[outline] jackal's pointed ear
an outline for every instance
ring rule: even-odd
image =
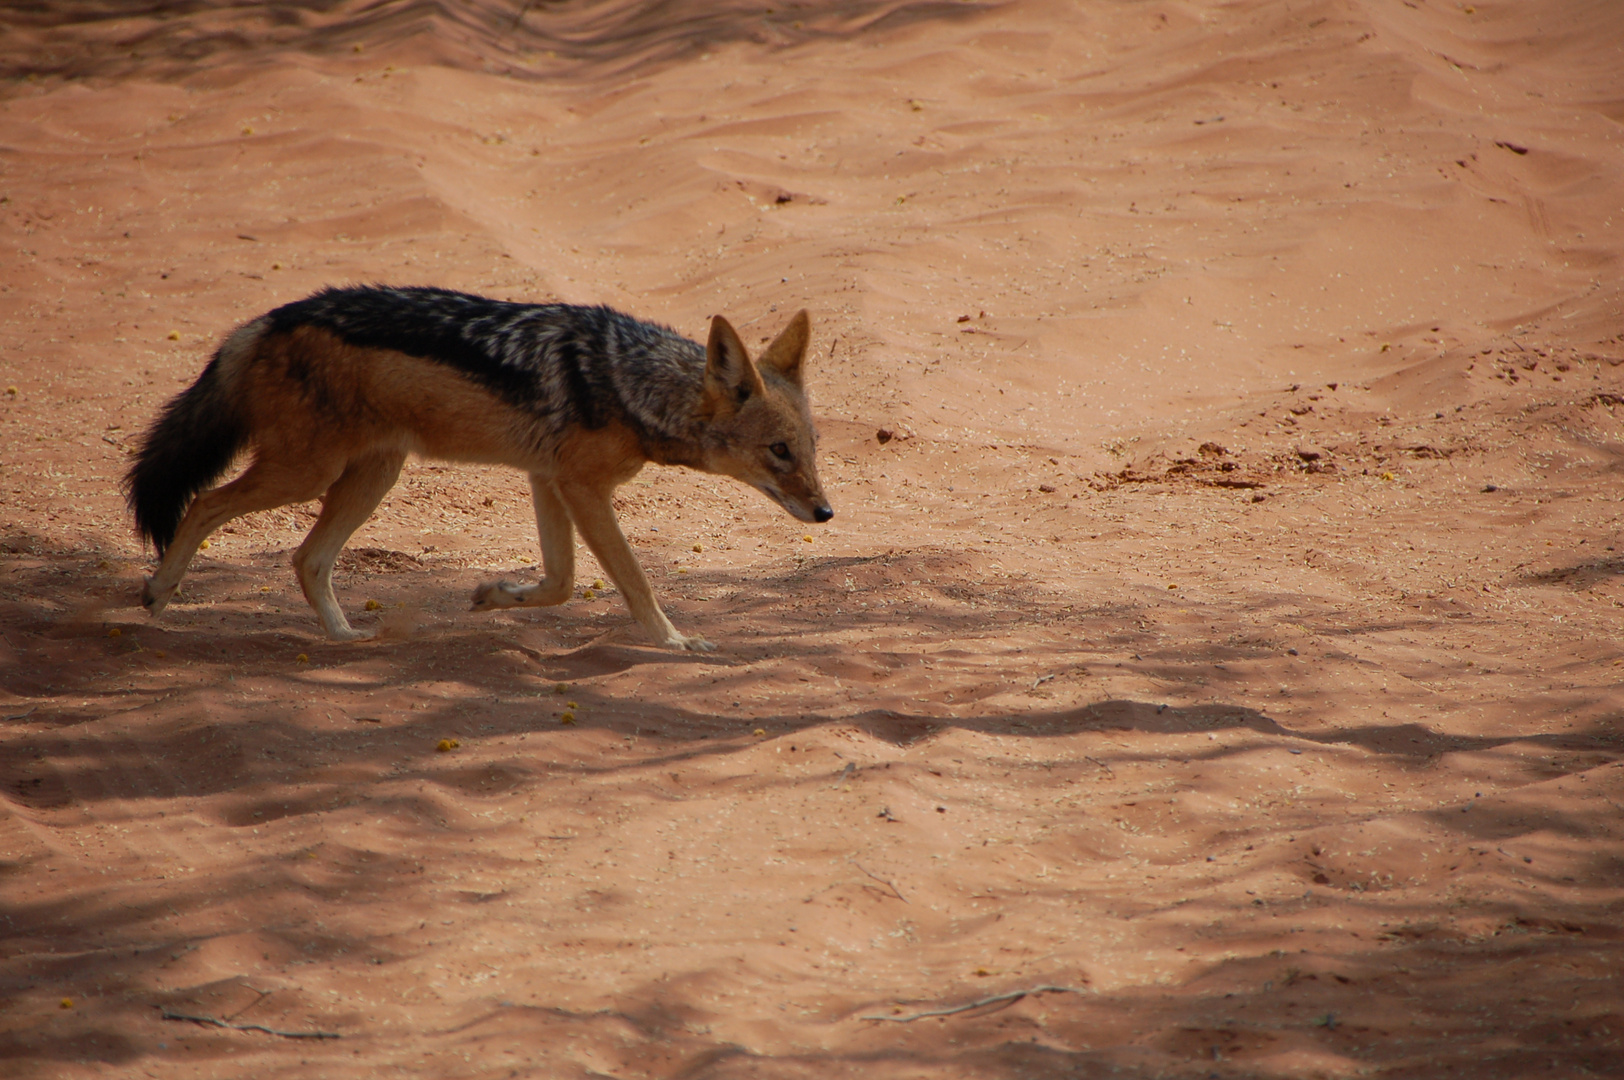
[[[761,379],[736,331],[721,315],[713,317],[707,349],[707,360],[704,378],[704,401],[711,413],[726,413],[734,411],[752,396],[765,392]]]
[[[803,361],[810,339],[810,322],[808,312],[804,308],[795,314],[785,328],[772,342],[758,359],[760,367],[771,371],[795,386],[801,386]]]

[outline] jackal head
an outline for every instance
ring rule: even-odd
[[[758,489],[799,520],[822,523],[834,517],[817,476],[816,433],[802,379],[803,363],[810,336],[809,316],[803,309],[753,363],[735,329],[721,315],[712,319],[700,412],[704,422],[704,470],[732,477]]]

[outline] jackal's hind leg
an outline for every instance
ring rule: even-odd
[[[332,475],[313,468],[290,469],[281,464],[257,460],[235,480],[197,496],[188,509],[156,572],[143,583],[141,604],[154,616],[162,612],[173,597],[181,580],[202,543],[211,533],[235,518],[254,512],[272,509],[313,498],[320,494]]]
[[[523,587],[506,580],[483,583],[475,590],[471,610],[478,611],[514,607],[559,605],[569,598],[574,580],[574,533],[568,511],[549,481],[535,474],[530,474],[532,498],[542,555],[543,580],[535,585]]]
[[[353,460],[327,490],[318,520],[293,556],[294,567],[304,593],[330,638],[341,641],[373,636],[373,632],[353,630],[335,599],[331,575],[338,554],[354,532],[371,514],[396,481],[404,461],[404,455],[396,452],[383,452]]]

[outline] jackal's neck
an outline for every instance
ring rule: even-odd
[[[630,348],[617,343],[606,350],[613,373],[612,378],[622,417],[636,435],[646,458],[658,464],[698,467],[703,458],[702,437],[705,425],[699,414],[703,393],[705,354],[702,346],[665,328],[646,324],[633,324],[644,336]]]
[[[704,458],[703,447],[696,435],[674,436],[662,436],[651,433],[639,433],[639,439],[644,455],[655,464],[701,469]]]

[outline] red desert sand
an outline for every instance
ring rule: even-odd
[[[1101,0],[753,2],[427,0],[123,5],[84,1],[10,6],[0,17],[0,1060],[8,1077],[1058,1078],[1624,1076],[1624,506],[1624,6],[1605,0]],[[135,606],[151,557],[135,539],[118,486],[140,433],[234,324],[335,282],[450,286],[508,299],[609,304],[700,338],[721,312],[756,346],[804,305],[814,317],[809,379],[835,521],[807,527],[731,480],[654,467],[621,490],[620,517],[676,624],[720,644],[709,656],[653,650],[588,556],[569,604],[514,613],[465,610],[478,582],[534,575],[538,554],[524,477],[502,469],[415,462],[338,564],[341,602],[378,642],[326,642],[288,567],[315,504],[246,517],[217,534],[159,620]]]

